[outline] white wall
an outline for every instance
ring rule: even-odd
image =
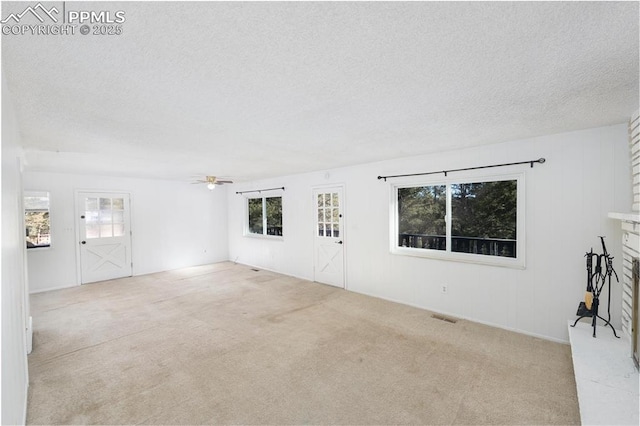
[[[24,276],[25,264],[24,254],[25,248],[21,184],[21,169],[19,159],[21,153],[19,133],[10,95],[3,74],[2,79],[2,282],[1,298],[2,314],[2,391],[1,419],[2,424],[24,424],[26,420],[26,404],[28,381],[27,357],[26,318],[28,314],[28,304],[26,280]]]
[[[102,190],[127,192],[131,194],[133,275],[138,275],[221,261],[228,259],[226,192],[225,186],[209,192],[204,185],[192,185],[188,182],[79,175],[58,173],[24,172],[24,190],[48,191],[50,195],[50,210],[52,247],[44,249],[31,249],[27,251],[30,288],[32,292],[79,285],[77,270],[76,249],[78,242],[76,235],[74,196],[77,190]]]
[[[313,185],[344,184],[346,189],[346,219],[345,247],[348,290],[367,294],[559,341],[568,341],[566,319],[573,319],[579,302],[583,299],[586,283],[584,253],[592,247],[600,252],[599,235],[607,235],[609,252],[615,256],[614,267],[620,270],[621,249],[617,243],[622,235],[618,224],[606,217],[608,212],[627,208],[631,201],[628,165],[627,127],[623,124],[614,126],[540,137],[482,147],[331,170],[235,185],[229,193],[229,256],[230,260],[313,280],[313,260],[314,204],[311,196]],[[526,201],[526,269],[522,270],[396,255],[390,254],[389,231],[390,182],[376,180],[377,175],[412,173],[529,160],[545,157],[547,162],[542,165],[491,169],[489,174],[525,171]],[[234,191],[275,187],[284,186],[283,209],[284,242],[243,237],[244,197]],[[621,286],[614,282],[611,300],[613,324],[620,327]],[[440,284],[448,284],[448,295],[440,294]]]

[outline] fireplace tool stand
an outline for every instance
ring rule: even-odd
[[[593,338],[596,338],[596,326],[597,318],[600,318],[605,324],[611,328],[615,337],[620,338],[616,333],[615,329],[611,324],[610,304],[611,292],[611,278],[613,274],[619,283],[618,276],[612,265],[613,257],[608,254],[604,241],[604,237],[600,237],[603,249],[603,254],[595,254],[592,250],[585,255],[587,258],[587,295],[591,294],[592,300],[591,307],[588,307],[585,302],[581,302],[577,312],[579,316],[571,327],[576,327],[579,320],[586,317],[592,317]],[[600,295],[606,283],[608,285],[607,300],[607,312],[608,318],[606,319],[599,315]],[[597,259],[594,274],[593,267],[593,257]],[[602,264],[604,260],[605,268],[604,274],[602,271]],[[595,278],[595,284],[592,283]]]

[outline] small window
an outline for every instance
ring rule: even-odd
[[[282,197],[247,198],[247,234],[256,235],[279,236],[283,236],[282,213]]]
[[[431,184],[395,187],[395,219],[392,249],[394,253],[491,264],[520,267],[524,267],[524,216],[522,177],[518,176],[489,179],[460,180]]]
[[[25,221],[26,235],[26,247],[29,249],[43,247],[50,247],[51,243],[50,228],[50,200],[48,192],[25,191],[24,196]]]

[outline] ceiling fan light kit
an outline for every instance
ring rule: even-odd
[[[204,180],[200,179],[195,181],[196,182],[192,182],[192,184],[205,183],[208,189],[213,191],[216,187],[216,185],[231,184],[234,182],[230,180],[220,180],[215,176],[205,176]]]

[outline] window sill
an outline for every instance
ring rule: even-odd
[[[43,246],[38,246],[26,247],[27,251],[36,250],[34,251],[39,251],[44,250],[51,249],[51,245],[41,245]]]
[[[283,236],[269,235],[247,233],[246,234],[245,232],[244,237],[266,240],[277,241],[284,241],[284,237]]]
[[[472,254],[448,252],[444,251],[409,248],[401,247],[393,247],[390,252],[395,255],[425,258],[439,260],[490,266],[502,267],[514,269],[526,269],[524,259],[518,258],[510,258],[498,256],[488,256]]]

